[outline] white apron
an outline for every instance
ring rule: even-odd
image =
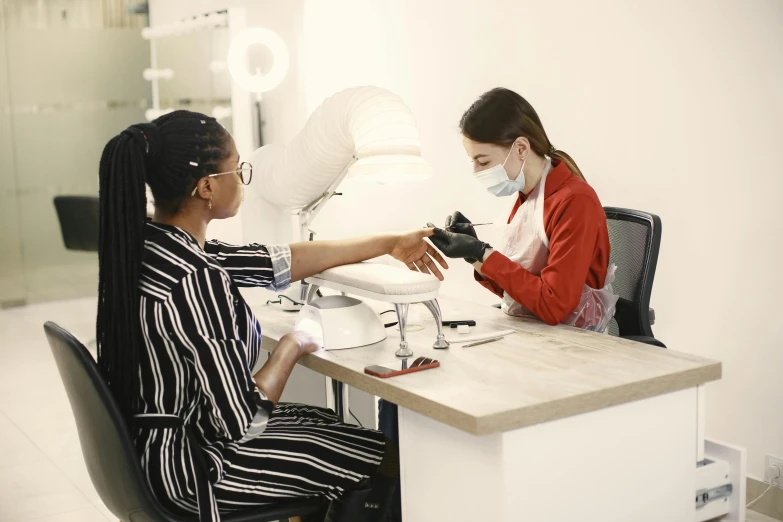
[[[540,183],[533,189],[524,203],[520,206],[511,222],[505,227],[500,252],[536,276],[540,276],[542,270],[547,265],[549,252],[549,240],[546,234],[544,220],[544,199],[546,179],[551,169],[551,158],[546,157],[546,163]],[[615,313],[615,306],[619,296],[615,295],[611,285],[615,277],[616,265],[612,264],[608,268],[604,288],[596,290],[585,284],[578,305],[561,323],[593,331],[604,332]],[[508,294],[504,293],[502,310],[510,316],[535,317],[533,313],[512,299]]]

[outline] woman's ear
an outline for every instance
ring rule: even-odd
[[[520,136],[516,139],[513,145],[518,156],[521,159],[525,158],[531,150],[530,141],[525,137]]]
[[[208,177],[203,177],[197,182],[196,191],[195,195],[202,198],[202,199],[209,200],[213,193],[213,189],[212,178]]]

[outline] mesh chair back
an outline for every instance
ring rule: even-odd
[[[661,221],[658,216],[640,211],[619,208],[605,207],[611,247],[610,261],[617,265],[616,279],[613,284],[613,288],[620,298],[617,304],[617,312],[608,329],[611,335],[634,336],[646,336],[653,337],[650,320],[649,304],[659,251],[661,236]]]

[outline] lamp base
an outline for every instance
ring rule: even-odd
[[[302,307],[296,322],[296,329],[307,332],[322,342],[323,347],[328,350],[337,350],[360,347],[383,341],[387,336],[385,328],[378,314],[369,306],[356,298],[345,296],[328,296],[316,299]]]

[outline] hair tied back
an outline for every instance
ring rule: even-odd
[[[150,123],[144,123],[130,126],[123,133],[133,138],[136,143],[141,147],[145,154],[145,161],[149,167],[155,164],[160,156],[162,151],[162,140],[160,132],[156,124]]]

